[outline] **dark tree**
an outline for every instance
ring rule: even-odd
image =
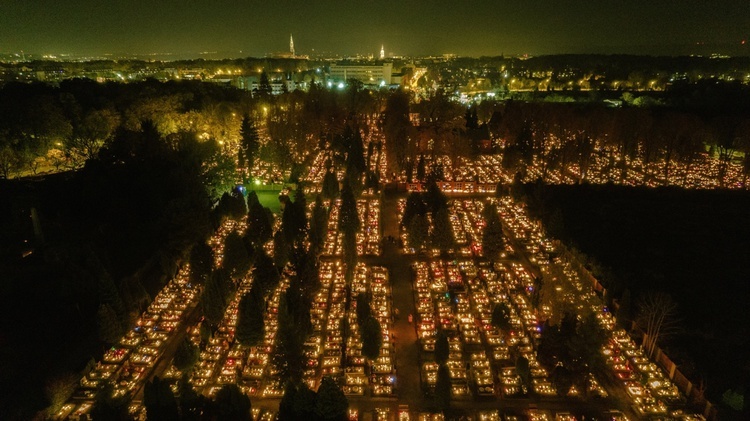
[[[322,187],[322,196],[327,199],[334,199],[338,197],[339,193],[339,183],[335,172],[331,169],[325,172]]]
[[[492,325],[498,329],[506,333],[511,329],[511,314],[510,309],[506,302],[502,302],[496,304],[493,308],[491,320]]]
[[[272,88],[269,79],[268,75],[264,70],[260,76],[260,80],[258,90],[258,94],[261,99],[270,99],[272,92]]]
[[[241,344],[247,346],[255,346],[261,343],[265,335],[264,312],[265,304],[261,290],[254,286],[249,292],[241,297],[238,307],[238,316],[235,334],[236,340]]]
[[[426,214],[418,215],[412,218],[407,228],[407,239],[410,247],[412,247],[417,254],[424,248],[429,248],[429,221]]]
[[[498,256],[504,249],[504,239],[502,225],[497,214],[497,207],[493,204],[489,204],[485,206],[483,214],[486,224],[482,236],[483,250],[485,257],[494,262]]]
[[[218,421],[226,421],[251,420],[251,402],[248,396],[244,394],[236,384],[229,384],[224,386],[217,392],[215,400],[218,410]]]
[[[288,305],[288,300],[285,293],[281,301],[279,308],[279,319],[274,352],[271,358],[271,362],[277,371],[280,379],[294,383],[300,382],[305,368],[306,358],[304,351],[304,343],[307,338],[307,333],[305,329],[301,329],[294,323],[294,315]]]
[[[180,419],[184,421],[197,421],[201,420],[204,409],[206,405],[206,400],[203,396],[198,394],[193,388],[189,380],[189,376],[184,372],[179,382],[179,396],[178,401],[181,415]]]
[[[262,245],[272,238],[273,232],[273,215],[268,207],[263,207],[258,201],[249,211],[248,220],[248,228],[245,235],[255,246]]]
[[[106,304],[100,304],[97,314],[97,327],[99,338],[102,342],[109,344],[116,344],[121,338],[123,334],[123,329],[119,319],[110,305]]]
[[[181,372],[190,372],[198,360],[200,352],[199,348],[186,337],[180,344],[175,354],[173,362],[174,366]]]
[[[440,329],[437,334],[435,344],[435,361],[440,365],[444,364],[448,361],[450,351],[448,337],[444,330]]]
[[[387,101],[384,116],[384,125],[383,129],[387,146],[386,150],[389,167],[389,171],[397,173],[405,168],[405,164],[410,155],[409,140],[409,135],[411,127],[409,104],[410,103],[409,94],[403,90],[399,90],[389,96]]]
[[[247,168],[252,171],[260,149],[260,145],[258,133],[253,120],[248,116],[244,116],[241,124],[240,139],[240,155],[243,156]]]
[[[449,214],[447,208],[440,208],[433,216],[433,223],[432,238],[431,242],[432,246],[438,248],[443,254],[447,254],[455,245],[455,238],[450,220]]]
[[[319,419],[327,421],[342,421],[346,420],[349,405],[348,400],[339,386],[331,377],[325,376],[322,380],[317,392],[315,408],[315,412]]]
[[[222,319],[232,290],[232,282],[227,272],[222,269],[216,269],[209,278],[201,297],[201,303],[204,315],[209,324],[213,326],[218,326]]]
[[[371,295],[365,292],[360,292],[356,297],[356,311],[357,321],[360,326],[362,326],[368,318],[373,317],[371,305]]]
[[[143,403],[146,409],[147,420],[159,421],[163,420],[168,421],[172,420],[176,421],[180,419],[178,411],[177,401],[170,387],[169,382],[161,380],[158,376],[155,376],[152,381],[146,383],[144,387]]]
[[[447,366],[444,364],[439,366],[437,374],[437,379],[435,387],[435,392],[434,396],[436,405],[439,410],[443,412],[447,411],[450,407],[452,391],[452,387],[449,370]]]
[[[339,231],[345,233],[356,233],[360,228],[361,224],[357,210],[357,204],[352,191],[346,184],[341,193],[341,204],[339,214]]]
[[[322,201],[321,195],[317,195],[310,222],[310,235],[311,249],[320,250],[324,245],[327,233],[328,221],[329,214]]]
[[[273,237],[273,261],[276,267],[283,270],[289,261],[291,252],[293,245],[284,233],[284,230],[278,230]]]
[[[288,200],[287,202],[282,215],[282,223],[281,230],[284,234],[286,239],[289,244],[300,241],[304,238],[307,230],[306,203],[304,199],[304,194],[297,194],[296,200],[293,202]]]
[[[280,280],[280,275],[278,270],[274,263],[273,259],[267,255],[264,249],[260,248],[256,253],[258,254],[253,271],[253,277],[263,293],[264,297],[269,295],[278,284]]]
[[[214,256],[213,249],[204,241],[199,241],[192,247],[190,255],[190,276],[191,282],[197,285],[204,285],[210,275],[214,265]]]
[[[383,340],[382,332],[380,324],[376,318],[372,316],[366,318],[364,322],[361,326],[362,344],[362,354],[371,361],[374,361],[379,355]]]
[[[411,192],[407,198],[405,209],[402,217],[401,224],[404,227],[408,227],[411,221],[415,216],[420,215],[425,215],[427,212],[427,205],[425,202],[422,194],[415,192]]]
[[[128,413],[128,405],[130,398],[127,394],[117,397],[113,396],[114,390],[114,386],[108,381],[98,392],[90,414],[93,421],[129,421],[130,417]]]
[[[528,359],[522,356],[521,356],[516,359],[516,369],[517,373],[521,379],[522,384],[524,385],[527,391],[533,391],[533,387],[531,373]]]
[[[224,255],[222,263],[222,267],[229,273],[232,278],[236,279],[240,279],[245,276],[252,266],[252,260],[244,241],[237,231],[233,231],[226,237],[224,245]]]

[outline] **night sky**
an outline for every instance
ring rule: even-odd
[[[703,44],[728,46],[748,52],[747,46],[740,47],[742,40],[750,39],[750,1],[746,0],[474,0],[299,1],[183,0],[0,0],[0,54],[23,51],[43,54],[166,53],[226,52],[229,56],[262,56],[267,53],[287,50],[289,34],[293,33],[298,53],[376,54],[383,43],[387,53],[413,55],[453,53],[462,55],[539,54],[579,52],[630,53],[685,53],[685,47]]]

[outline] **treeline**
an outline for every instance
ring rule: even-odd
[[[728,164],[738,157],[742,157],[743,182],[750,170],[750,114],[735,111],[725,114],[718,110],[684,110],[668,108],[608,108],[597,106],[576,106],[555,104],[508,102],[498,106],[489,123],[492,134],[505,141],[503,166],[512,172],[525,172],[535,161],[543,179],[552,171],[567,173],[572,165],[577,165],[579,182],[586,181],[589,170],[597,160],[605,163],[602,173],[612,181],[623,181],[629,169],[638,170],[644,182],[659,177],[666,183],[673,181],[673,171],[678,163],[688,169],[680,174],[685,178],[704,152],[720,161],[718,180],[723,184]]]
[[[138,132],[119,128],[109,142],[80,171],[36,179],[2,181],[2,256],[1,270],[5,277],[1,292],[8,302],[3,320],[2,394],[14,404],[1,405],[10,419],[46,405],[44,383],[79,370],[89,358],[97,359],[106,344],[114,343],[150,303],[151,299],[177,271],[178,266],[194,243],[208,236],[221,218],[211,211],[210,193],[224,183],[214,164],[220,153],[217,145],[188,136],[180,137],[179,142],[161,136],[151,122],[143,122]],[[18,361],[34,361],[27,366]]]

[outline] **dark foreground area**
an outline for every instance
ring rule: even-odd
[[[530,205],[537,214],[542,214],[554,234],[589,256],[593,271],[599,274],[614,297],[618,297],[628,288],[632,294],[633,318],[637,315],[638,297],[650,290],[662,291],[671,295],[678,304],[681,330],[661,345],[695,384],[704,383],[709,400],[719,403],[727,390],[732,389],[742,394],[743,386],[748,384],[750,333],[747,322],[747,304],[750,298],[750,193],[737,191],[703,191],[662,188],[657,189],[586,185],[582,186],[526,186]]]

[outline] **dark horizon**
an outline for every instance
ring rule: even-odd
[[[117,2],[82,0],[73,5],[43,0],[33,3],[9,0],[0,16],[0,53],[70,54],[80,56],[98,56],[125,52],[133,55],[158,54],[196,55],[200,52],[229,52],[235,57],[258,57],[289,50],[289,35],[293,33],[297,54],[377,55],[382,44],[387,54],[415,56],[453,54],[464,56],[537,55],[576,53],[636,53],[650,55],[720,54],[750,55],[750,3],[739,0],[650,2],[643,0],[632,0],[615,4],[576,1],[565,5],[549,1],[519,4],[479,0],[470,5],[440,0],[431,3],[428,8],[421,2],[388,0],[377,4],[359,1],[311,7],[292,2],[235,4],[226,0],[180,2],[169,0],[162,2],[157,10],[147,1]]]

